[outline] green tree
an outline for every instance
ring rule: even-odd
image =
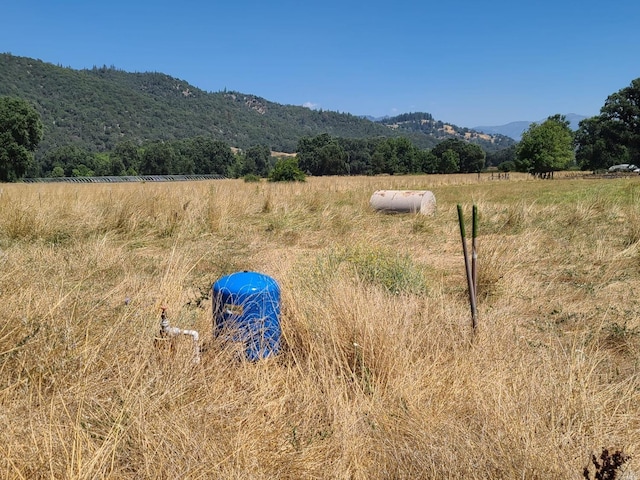
[[[486,166],[498,166],[503,163],[510,162],[515,166],[516,152],[516,145],[512,145],[493,152],[487,152],[486,157]]]
[[[510,160],[508,160],[501,163],[497,166],[498,170],[502,172],[508,172],[515,171],[516,169],[515,162]]]
[[[209,136],[199,136],[188,140],[183,143],[184,148],[182,152],[183,155],[190,156],[193,162],[195,173],[200,174],[217,174],[229,176],[236,160],[230,146],[226,143]]]
[[[397,173],[407,174],[408,173],[418,173],[421,169],[418,154],[418,150],[408,138],[404,137],[398,137],[396,138],[392,138],[387,140],[393,149],[395,158],[397,159]]]
[[[382,139],[376,146],[372,155],[372,165],[374,174],[380,174],[384,173],[388,174],[399,173],[400,168],[397,156],[392,144],[387,141],[389,139]]]
[[[343,148],[334,141],[333,141],[319,149],[318,153],[321,175],[343,175],[347,173],[346,154]]]
[[[603,120],[610,121],[617,127],[610,132],[617,137],[618,142],[629,149],[630,161],[634,163],[640,163],[640,77],[631,82],[629,86],[609,96],[601,110],[601,116]]]
[[[176,145],[176,143],[180,144],[180,142],[173,142],[172,145],[176,154],[176,155],[173,161],[171,172],[173,174],[186,175],[190,175],[195,173],[195,162],[192,156],[185,152]]]
[[[95,161],[94,154],[75,144],[70,144],[64,146],[58,147],[47,152],[42,163],[42,172],[46,177],[54,176],[53,172],[59,173],[61,168],[63,175],[67,177],[76,176],[91,176],[94,172],[94,165]]]
[[[81,163],[78,167],[73,169],[72,172],[72,176],[75,177],[88,177],[95,176],[95,172],[85,165]]]
[[[63,168],[59,166],[54,167],[54,168],[49,176],[49,177],[56,178],[64,177],[65,176]]]
[[[460,171],[463,173],[476,173],[482,171],[485,165],[486,155],[480,146],[465,142],[464,152],[460,154]]]
[[[624,88],[608,97],[600,111],[600,115],[582,121],[575,137],[576,155],[576,161],[581,168],[594,170],[606,168],[617,163],[640,163],[640,78],[632,81],[629,87]]]
[[[432,149],[433,154],[438,158],[439,162],[446,166],[446,168],[440,168],[441,173],[456,173],[449,171],[446,172],[441,170],[450,170],[452,157],[447,158],[443,163],[443,156],[445,152],[452,151],[456,153],[458,160],[458,171],[465,173],[473,173],[481,171],[484,167],[486,156],[482,148],[475,144],[472,144],[456,138],[451,138],[441,142]]]
[[[420,169],[422,172],[432,174],[437,173],[438,167],[438,159],[432,151],[433,150],[420,150],[418,153],[418,160],[420,165]]]
[[[111,154],[107,154],[109,155],[109,165],[108,163],[109,170],[107,175],[118,176],[123,176],[128,174],[128,173],[122,160],[120,157]]]
[[[404,174],[422,172],[422,159],[417,148],[407,137],[396,137],[394,138],[388,138],[379,140],[375,145],[371,158],[373,173]]]
[[[114,149],[110,154],[112,166],[112,175],[137,175],[141,162],[141,155],[140,150],[130,139],[117,144]]]
[[[265,145],[258,145],[248,148],[244,153],[242,161],[241,175],[254,174],[260,176],[266,176],[270,167],[271,151],[269,147]]]
[[[43,136],[43,127],[41,119],[34,107],[26,101],[18,98],[8,97],[0,97],[0,181],[15,181],[23,177],[33,162],[34,153]]]
[[[174,173],[173,169],[176,158],[176,152],[171,144],[161,142],[157,142],[149,145],[145,148],[142,157],[141,171],[140,173],[144,175],[166,175]]]
[[[615,121],[609,120],[602,116],[596,116],[581,121],[574,140],[576,148],[576,161],[579,167],[583,170],[594,170],[605,169],[615,164],[622,163],[630,163],[630,157],[629,148],[620,141],[620,135],[616,132],[619,128]]]
[[[116,172],[114,174],[114,167],[111,156],[105,152],[99,153],[93,153],[93,175],[99,176],[120,175],[122,174],[122,166],[116,165],[115,168]]]
[[[327,133],[324,133],[312,138],[303,137],[298,141],[297,154],[300,169],[313,175],[339,175],[347,173],[347,154],[340,144]]]
[[[373,173],[372,166],[372,154],[378,141],[375,139],[357,139],[337,138],[338,142],[345,152],[347,159],[346,161],[347,175],[370,175]]]
[[[453,173],[459,172],[460,159],[459,155],[456,151],[452,149],[448,149],[443,152],[439,159],[438,168],[438,173],[448,174]]]
[[[305,175],[298,166],[298,160],[294,157],[290,157],[288,158],[281,158],[277,160],[269,175],[269,181],[275,182],[278,181],[298,181],[305,182]]]
[[[563,115],[555,115],[550,117],[541,124],[532,123],[528,130],[524,132],[521,140],[516,149],[516,165],[519,170],[538,174],[562,170],[568,168],[574,160],[573,133],[570,128],[570,124]]]

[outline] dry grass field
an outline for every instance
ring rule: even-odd
[[[618,478],[640,479],[640,178],[536,180],[514,174],[508,181],[459,175],[356,178],[311,178],[299,184],[244,183],[240,180],[157,184],[0,184],[0,479],[580,479],[592,456],[606,448],[632,456]],[[255,363],[237,360],[238,346],[212,338],[210,287],[222,275],[247,269],[273,276],[282,288],[283,351],[277,357]],[[478,332],[472,333],[456,206],[459,202],[470,219],[472,203],[478,205],[480,220],[478,243]],[[426,189],[434,191],[439,207],[435,216],[378,214],[368,207],[370,195],[377,189]],[[192,364],[189,339],[178,339],[173,352],[155,346],[161,306],[166,304],[172,325],[199,330],[205,348],[200,365]]]

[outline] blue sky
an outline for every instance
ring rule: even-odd
[[[607,96],[629,85],[634,78],[640,77],[640,2],[636,0],[602,0],[475,1],[343,0],[305,1],[154,1],[140,0],[96,2],[89,0],[5,1],[0,7],[0,51],[79,69],[105,65],[133,72],[155,71],[172,75],[206,91],[232,90],[258,95],[271,101],[363,115],[383,116],[414,111],[430,112],[436,119],[462,126],[498,125],[521,120],[537,121],[557,113],[598,114]]]

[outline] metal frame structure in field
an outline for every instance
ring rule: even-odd
[[[154,182],[210,180],[214,180],[225,179],[225,176],[216,174],[206,174],[198,175],[194,174],[192,175],[151,175],[129,176],[109,176],[87,177],[62,177],[40,178],[24,178],[21,182],[28,183],[109,183]]]

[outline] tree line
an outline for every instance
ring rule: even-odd
[[[217,174],[229,177],[237,177],[249,174],[260,176],[267,176],[275,161],[269,148],[262,145],[251,147],[244,151],[235,151],[225,142],[204,136],[200,136],[189,139],[163,142],[152,142],[139,146],[128,140],[117,144],[113,151],[100,153],[90,152],[76,145],[67,145],[53,149],[45,154],[41,163],[31,170],[32,176],[45,177],[110,176],[135,175],[172,175]]]
[[[233,178],[249,175],[267,177],[278,162],[267,145],[256,145],[243,150],[233,150],[226,142],[203,136],[180,140],[151,142],[137,146],[131,139],[120,142],[111,152],[92,152],[78,145],[66,145],[50,149],[43,154],[41,161],[35,161],[33,151],[42,137],[42,124],[35,110],[26,102],[19,99],[5,97],[0,99],[0,113],[6,124],[16,124],[13,137],[7,131],[2,138],[7,137],[0,147],[1,181],[13,181],[23,177],[56,177],[189,174],[218,174]],[[477,172],[484,167],[485,153],[479,146],[456,139],[447,139],[432,149],[419,149],[406,137],[365,139],[352,139],[337,137],[324,133],[316,136],[299,138],[296,150],[298,167],[303,173],[313,175],[356,175]],[[23,149],[18,157],[15,153],[17,148]],[[17,130],[29,126],[23,131]]]
[[[540,125],[534,124],[524,134],[520,143],[516,146],[514,163],[517,170],[535,173],[563,170],[573,165],[582,170],[600,171],[616,164],[640,164],[640,78],[633,80],[630,85],[608,96],[599,115],[582,120],[577,131],[572,133],[564,116],[557,115],[550,117]]]
[[[582,121],[577,132],[572,132],[564,116],[555,115],[540,124],[533,123],[513,148],[494,153],[488,158],[480,146],[455,138],[446,139],[430,149],[421,149],[405,137],[356,139],[332,136],[328,133],[298,138],[295,163],[302,173],[314,175],[355,175],[480,172],[488,162],[504,170],[516,170],[533,173],[551,172],[576,166],[584,170],[600,170],[617,163],[640,163],[640,78],[608,97],[599,115]],[[230,177],[253,175],[261,177],[269,176],[277,162],[267,145],[256,145],[235,153],[226,142],[205,135],[179,140],[153,141],[139,146],[129,139],[119,143],[109,152],[91,152],[77,145],[66,145],[49,149],[38,163],[34,159],[34,152],[43,137],[43,127],[39,114],[28,101],[13,97],[0,97],[0,181],[15,181],[25,176],[36,177],[154,174],[218,174]]]
[[[518,144],[498,152],[489,153],[486,161],[505,171],[516,170],[536,174],[561,170],[574,167],[584,171],[603,171],[616,164],[640,164],[640,78],[636,78],[627,86],[608,96],[598,115],[582,120],[577,131],[572,133],[567,119],[560,115],[551,116],[540,124],[532,123]]]
[[[637,78],[628,86],[609,96],[605,102],[598,115],[581,121],[575,136],[576,152],[576,161],[583,170],[594,170],[603,169],[615,164],[624,163],[640,164],[640,78]]]
[[[470,144],[459,139],[451,138],[440,143],[432,149],[420,149],[405,137],[370,139],[356,139],[334,138],[327,134],[323,134],[313,137],[302,137],[298,143],[297,154],[300,170],[312,175],[359,175],[396,174],[478,172],[483,169],[486,154],[478,145]]]
[[[204,136],[189,139],[161,142],[152,142],[138,147],[131,141],[120,142],[111,152],[94,153],[75,145],[67,145],[53,149],[45,153],[41,162],[30,164],[15,175],[13,179],[21,173],[29,177],[67,177],[90,176],[217,174],[235,178],[250,175],[267,178],[278,161],[267,145],[257,145],[244,150],[234,150],[227,143]],[[319,176],[326,175],[360,175],[473,172],[481,171],[484,166],[485,153],[480,147],[457,139],[448,139],[430,150],[419,149],[406,138],[348,139],[322,134],[313,137],[302,137],[298,142],[296,159],[299,169],[306,174]]]

